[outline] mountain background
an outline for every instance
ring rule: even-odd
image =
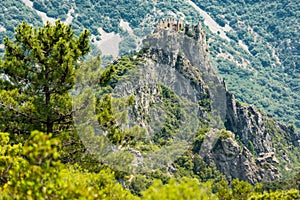
[[[213,0],[215,1],[201,0],[186,1],[172,0],[158,1],[160,0],[147,1],[135,0],[131,1],[123,0],[116,1],[90,0],[85,1],[73,0],[58,1],[54,0],[2,0],[0,4],[1,13],[0,18],[0,40],[7,36],[12,37],[14,28],[23,21],[39,26],[48,20],[53,21],[59,18],[67,23],[72,23],[72,27],[79,33],[83,28],[88,28],[92,34],[93,55],[97,55],[101,49],[103,55],[109,60],[113,57],[130,53],[140,48],[141,39],[152,32],[158,20],[170,17],[180,19],[192,24],[201,21],[206,32],[209,49],[212,62],[221,77],[225,78],[229,91],[233,92],[238,100],[249,104],[253,104],[264,112],[273,115],[276,119],[300,128],[300,75],[299,62],[300,58],[299,25],[300,14],[299,12],[300,2],[289,0],[283,2],[278,0],[272,1],[249,0],[229,1]],[[3,52],[3,45],[0,45],[0,51]]]

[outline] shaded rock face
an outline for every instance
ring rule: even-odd
[[[209,64],[209,60],[208,47],[206,43],[206,37],[201,27],[201,23],[192,28],[188,36],[185,31],[175,31],[171,29],[156,29],[153,34],[149,36],[143,41],[143,45],[145,49],[150,49],[152,55],[156,55],[152,59],[160,64],[164,64],[172,66],[176,66],[178,56],[185,58],[190,65],[196,67],[200,72],[203,79],[207,84],[209,81],[213,81],[215,85],[219,85],[222,86],[222,84],[218,77],[215,74],[212,68]],[[224,87],[221,88],[224,90]]]
[[[182,99],[179,104],[180,109],[184,112],[190,114],[190,116],[183,116],[184,119],[177,119],[183,124],[193,124],[195,131],[200,124],[200,119],[206,120],[206,113],[198,104],[199,101],[209,98],[209,93],[207,83],[203,79],[203,72],[207,73],[209,71],[208,67],[208,56],[202,52],[204,46],[206,45],[202,37],[200,30],[195,29],[194,34],[198,34],[199,40],[194,37],[188,37],[182,32],[163,29],[165,30],[158,30],[153,34],[144,40],[144,48],[143,61],[133,73],[132,71],[132,77],[129,73],[130,80],[120,80],[113,91],[120,96],[134,95],[135,102],[133,108],[130,112],[129,121],[135,121],[135,123],[148,130],[148,134],[158,133],[163,125],[165,112],[163,107],[158,104],[162,104],[162,96],[161,85],[165,85],[175,94]],[[216,75],[211,74],[217,82],[221,87],[221,83]],[[185,101],[189,101],[189,107],[186,107]],[[196,66],[202,66],[201,70]],[[147,116],[148,120],[144,117]]]
[[[227,112],[225,125],[227,130],[234,132],[239,141],[255,156],[257,165],[259,165],[267,172],[265,168],[269,168],[271,172],[275,172],[274,169],[280,165],[286,169],[290,168],[291,161],[290,158],[297,156],[297,152],[299,152],[299,140],[300,136],[295,133],[294,129],[275,121],[275,120],[260,112],[256,108],[251,105],[243,106],[238,102],[237,102],[232,94],[227,93]],[[267,173],[261,178],[267,177],[272,180],[277,177],[274,173]],[[270,159],[270,155],[272,155],[272,159]]]
[[[207,46],[205,40],[205,35],[201,28],[200,24],[193,28],[193,35],[189,37],[186,36],[185,32],[179,32],[172,29],[156,29],[154,33],[148,36],[143,42],[145,62],[137,70],[138,75],[131,77],[135,80],[125,84],[133,84],[126,87],[121,87],[118,92],[123,91],[128,94],[138,87],[147,85],[151,87],[158,82],[161,82],[171,88],[177,95],[187,97],[189,100],[196,101],[202,98],[203,94],[207,92],[207,85],[203,79],[204,75],[209,76],[211,80],[214,80],[216,85],[222,85],[219,79],[211,70],[208,64]]]
[[[143,127],[150,129],[155,129],[141,116],[144,114],[151,115],[152,121],[160,121],[160,110],[156,108],[152,113],[150,104],[161,102],[161,92],[157,82],[167,85],[178,97],[186,99],[196,104],[203,99],[208,98],[212,101],[210,108],[205,110],[200,107],[194,106],[194,112],[198,113],[192,117],[198,120],[214,121],[208,118],[208,112],[217,122],[211,122],[210,126],[216,130],[226,127],[233,134],[228,138],[219,138],[215,145],[205,155],[201,155],[206,162],[210,163],[214,162],[218,169],[230,180],[237,178],[254,183],[264,180],[273,180],[279,178],[281,175],[278,167],[281,162],[290,163],[289,151],[288,153],[282,145],[292,145],[296,148],[299,144],[299,137],[290,128],[275,121],[260,112],[252,106],[243,106],[235,100],[234,96],[227,91],[225,83],[220,80],[214,72],[209,63],[209,56],[207,50],[205,35],[201,28],[200,23],[192,29],[192,33],[174,31],[173,29],[158,29],[143,41],[144,47],[144,62],[137,70],[140,75],[138,78],[132,78],[131,83],[120,84],[118,89],[122,94],[135,94],[135,103],[133,111],[135,120]],[[279,138],[281,140],[281,145],[273,138]]]
[[[239,102],[236,102],[233,94],[227,93],[227,111],[225,127],[238,135],[240,140],[245,144],[250,141],[254,144],[254,151],[258,154],[266,152],[271,152],[275,149],[273,137],[276,132],[285,140],[283,142],[296,147],[300,146],[298,141],[300,137],[296,133],[293,129],[288,127],[285,125],[275,121],[271,118],[257,110],[254,106],[250,105],[246,106],[242,106]]]
[[[264,122],[264,118],[262,114],[256,110],[253,106],[242,106],[236,102],[233,95],[228,94],[227,101],[228,103],[226,128],[237,134],[242,143],[249,147],[248,143],[251,142],[254,146],[254,150],[256,153],[267,152],[272,152],[274,149],[274,147],[270,133],[265,132]]]
[[[212,150],[204,159],[208,163],[214,162],[219,170],[224,173],[230,183],[234,178],[238,178],[242,180],[245,180],[253,184],[260,181],[265,180],[272,180],[280,178],[280,174],[277,168],[272,165],[274,164],[278,164],[274,154],[271,160],[268,156],[268,158],[260,158],[259,162],[256,162],[253,156],[249,150],[244,146],[239,145],[233,137],[225,139],[220,138]]]
[[[212,103],[212,118],[220,118],[221,123],[216,122],[210,124],[214,128],[222,128],[225,120],[227,103],[226,102],[226,88],[223,82],[218,77],[209,63],[208,47],[206,43],[206,37],[200,23],[194,27],[182,32],[175,31],[171,29],[156,29],[154,33],[145,39],[143,42],[145,49],[150,50],[151,59],[155,61],[159,72],[159,76],[164,76],[170,72],[168,69],[169,67],[174,68],[186,78],[189,78],[185,75],[189,75],[190,80],[197,84],[197,81],[200,81],[201,85],[207,88],[208,94]],[[195,79],[195,75],[191,75],[196,72],[198,75]],[[202,100],[198,98],[197,101]]]

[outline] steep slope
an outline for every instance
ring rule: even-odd
[[[229,179],[238,178],[253,183],[265,180],[273,180],[279,178],[284,173],[293,169],[299,161],[299,137],[293,128],[284,125],[261,113],[252,106],[244,106],[237,102],[232,94],[227,91],[225,82],[220,80],[214,72],[210,62],[204,33],[200,24],[193,26],[185,26],[179,22],[172,20],[161,21],[154,32],[143,41],[144,47],[142,51],[128,60],[124,63],[124,58],[117,60],[107,70],[114,78],[106,83],[104,91],[109,91],[110,96],[114,98],[124,98],[131,95],[135,98],[132,106],[128,110],[130,124],[125,126],[137,125],[145,130],[144,136],[138,138],[134,146],[126,147],[136,158],[133,165],[139,166],[137,170],[146,171],[167,168],[168,173],[174,174],[179,173],[186,164],[178,161],[188,152],[194,167],[191,173],[198,174],[205,169],[199,162],[205,161],[207,167],[213,168],[213,165]]]

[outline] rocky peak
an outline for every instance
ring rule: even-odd
[[[167,56],[171,56],[169,61],[176,61],[177,54],[184,54],[187,59],[191,64],[191,65],[199,67],[199,68],[204,67],[202,71],[207,71],[208,62],[209,60],[208,47],[207,47],[205,34],[200,23],[190,28],[190,26],[186,24],[182,24],[184,22],[168,19],[167,20],[159,22],[156,29],[155,28],[154,33],[147,37],[143,42],[144,48],[149,48],[154,51],[160,51],[163,55]]]
[[[172,118],[172,123],[184,119],[196,126],[201,126],[204,122],[208,122],[211,129],[207,134],[207,138],[211,132],[217,132],[225,127],[230,133],[230,137],[219,137],[215,145],[207,151],[205,155],[198,154],[208,163],[215,163],[216,167],[230,179],[237,178],[253,183],[264,180],[273,180],[279,178],[284,167],[290,169],[295,161],[292,149],[299,151],[299,138],[291,128],[277,122],[251,105],[243,105],[235,100],[234,95],[227,91],[225,81],[219,79],[209,61],[209,55],[205,35],[200,23],[194,26],[188,26],[180,21],[172,20],[160,21],[154,32],[143,41],[143,62],[137,69],[141,77],[137,78],[131,78],[132,83],[119,84],[117,90],[135,95],[135,103],[131,118],[137,120],[142,127],[154,132],[158,127],[153,127],[151,123],[158,121],[163,124],[162,112]],[[179,103],[178,99],[182,99],[181,103],[187,100],[193,104],[190,108],[185,104],[176,105],[186,113],[184,117],[173,113],[159,110],[163,106],[153,107],[154,103],[163,104],[164,98],[160,84],[165,85],[177,97],[171,100],[172,104]],[[185,131],[184,123],[179,123],[177,131],[181,134]],[[188,147],[182,146],[183,151],[187,151]],[[189,130],[195,131],[199,127]],[[151,118],[147,120],[145,115]],[[176,129],[170,129],[171,133]]]
[[[220,118],[220,121],[212,124],[213,128],[222,128],[225,120],[226,112],[226,87],[223,81],[219,79],[209,61],[209,53],[205,33],[202,28],[201,23],[199,23],[193,26],[185,24],[183,30],[179,30],[171,27],[177,27],[179,22],[173,20],[174,26],[171,25],[170,27],[162,25],[163,23],[157,26],[154,32],[143,41],[144,48],[147,49],[152,59],[158,63],[174,67],[178,66],[180,60],[185,60],[185,66],[189,65],[189,69],[193,68],[197,70],[203,83],[209,91],[208,95],[210,97],[213,110],[213,118]],[[181,72],[183,74],[187,73]]]

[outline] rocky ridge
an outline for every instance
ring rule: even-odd
[[[211,129],[205,136],[209,137],[223,128],[227,129],[227,137],[220,136],[202,157],[205,162],[212,163],[230,180],[237,178],[254,183],[262,181],[274,180],[281,177],[283,171],[291,169],[297,160],[293,158],[299,153],[299,144],[300,138],[293,129],[275,121],[251,105],[243,105],[235,100],[234,95],[227,91],[226,82],[219,79],[209,61],[209,57],[205,34],[200,23],[195,26],[187,26],[173,20],[168,22],[161,22],[154,32],[143,41],[144,46],[143,55],[144,62],[137,68],[142,76],[131,84],[121,85],[117,90],[127,94],[135,94],[135,103],[131,118],[139,122],[139,125],[149,130],[154,129],[149,121],[141,116],[154,112],[150,110],[152,104],[162,102],[161,91],[157,84],[151,84],[154,79],[165,85],[181,99],[186,99],[194,104],[191,108],[195,112],[190,112],[192,117],[187,119],[193,121],[195,126],[201,126],[203,122],[208,123]],[[152,121],[160,120],[158,111],[152,116]],[[190,111],[185,108],[186,113]],[[209,102],[204,104],[201,102]]]

